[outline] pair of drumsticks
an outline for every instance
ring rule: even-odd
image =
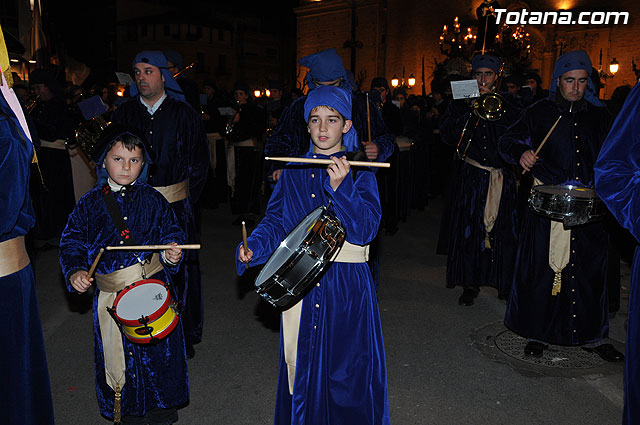
[[[88,273],[88,277],[91,277],[102,255],[105,250],[109,251],[114,250],[127,250],[144,251],[161,250],[170,249],[174,247],[187,250],[192,249],[200,249],[202,245],[198,244],[184,244],[182,245],[158,244],[156,245],[135,245],[113,246],[107,246],[100,249],[98,254],[94,260],[90,268]]]

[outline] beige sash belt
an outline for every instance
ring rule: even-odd
[[[285,361],[287,366],[289,389],[290,394],[293,394],[297,354],[297,348],[302,302],[302,300],[287,310],[282,312],[282,321],[283,337]],[[361,246],[352,244],[345,241],[342,247],[333,257],[331,261],[335,262],[350,263],[365,263],[369,257],[369,245]]]
[[[65,140],[61,139],[57,139],[52,142],[46,140],[40,139],[40,143],[41,147],[51,148],[56,149],[62,150],[66,150],[66,147]]]
[[[122,339],[123,337],[115,321],[110,315],[107,309],[112,307],[116,297],[116,293],[126,286],[139,280],[145,276],[149,277],[163,269],[158,253],[154,253],[151,258],[150,263],[144,265],[140,263],[103,275],[95,273],[95,281],[100,291],[98,299],[98,316],[103,346],[106,382],[115,391],[119,393],[126,381],[125,374],[125,359]]]
[[[0,278],[10,275],[19,271],[26,267],[30,262],[25,246],[24,240],[24,236],[18,236],[20,237],[13,238],[0,243]]]
[[[346,241],[345,241],[340,250],[335,253],[331,260],[331,261],[335,262],[350,263],[360,263],[367,262],[369,258],[369,245],[361,246],[352,244]]]
[[[571,230],[565,230],[563,223],[558,221],[550,220],[550,227],[549,250],[549,265],[555,274],[552,289],[552,296],[556,295],[561,291],[562,276],[561,272],[566,267],[569,262],[570,255],[571,235]],[[534,177],[534,185],[540,185],[545,184],[538,179]]]
[[[186,199],[189,195],[189,178],[178,183],[172,185],[159,187],[154,187],[157,191],[161,193],[169,203],[174,203]]]
[[[495,168],[484,166],[467,156],[464,161],[473,166],[490,172],[490,180],[487,193],[487,197],[485,205],[484,216],[484,223],[486,231],[485,240],[485,248],[491,248],[489,240],[489,234],[492,230],[498,215],[503,184],[503,173],[502,169]]]

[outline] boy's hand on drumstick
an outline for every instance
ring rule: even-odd
[[[527,171],[531,169],[538,159],[538,157],[532,150],[528,150],[523,153],[521,157],[519,162],[523,169]]]
[[[330,184],[334,191],[335,192],[340,184],[348,174],[350,170],[350,164],[346,158],[346,156],[339,158],[333,156],[329,158],[335,163],[328,166],[327,171],[329,175],[330,179]]]
[[[253,253],[251,249],[247,248],[246,250],[244,246],[245,245],[241,245],[239,249],[239,253],[238,258],[242,263],[248,264],[251,260],[253,256]]]
[[[90,278],[87,271],[83,270],[79,271],[74,273],[70,278],[70,282],[73,288],[80,293],[84,293],[91,285],[95,278]]]
[[[367,157],[367,159],[371,161],[375,161],[378,157],[379,151],[379,149],[376,143],[372,142],[363,142],[363,145],[365,149],[365,153]]]
[[[174,245],[170,248],[164,251],[165,257],[168,261],[174,264],[175,264],[179,263],[182,256],[182,249],[177,247],[178,244],[176,242],[172,242],[171,245]]]

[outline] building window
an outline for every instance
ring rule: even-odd
[[[141,35],[144,39],[145,38],[148,36],[148,25],[144,24],[142,24],[141,27]]]
[[[218,66],[217,73],[220,74],[227,74],[226,65],[226,55],[218,55]]]
[[[272,58],[275,59],[278,57],[278,53],[277,49],[273,48],[267,48],[266,51],[266,55],[268,58]]]
[[[218,41],[224,41],[225,39],[224,35],[224,31],[223,30],[219,30],[218,33]]]
[[[171,35],[171,31],[170,26],[169,24],[165,24],[164,27],[164,36],[169,37]]]
[[[137,27],[135,24],[131,24],[127,26],[127,40],[130,41],[137,41],[138,39]]]

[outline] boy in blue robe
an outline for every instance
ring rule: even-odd
[[[358,150],[357,135],[351,124],[351,93],[337,87],[321,86],[310,92],[305,103],[305,114],[312,143],[304,157],[331,159],[334,163],[327,167],[288,165],[277,182],[264,218],[248,239],[248,251],[239,245],[237,266],[238,274],[243,274],[247,261],[254,265],[264,263],[287,235],[310,211],[331,201],[335,212],[345,229],[347,245],[357,253],[357,258],[348,260],[339,254],[323,276],[301,302],[283,313],[280,349],[280,368],[274,424],[368,424],[385,425],[390,423],[385,357],[379,313],[372,276],[366,263],[367,245],[376,235],[380,222],[381,210],[375,175],[368,169],[359,170],[354,178],[345,152]]]
[[[171,283],[170,275],[178,270],[182,254],[177,246],[163,251],[159,255],[150,251],[105,251],[97,265],[95,279],[88,275],[89,266],[104,246],[167,244],[183,243],[186,237],[170,205],[162,195],[146,183],[151,152],[144,142],[124,127],[112,125],[97,148],[98,185],[81,198],[69,218],[60,242],[60,262],[69,292],[85,292],[95,280],[96,286],[93,307],[95,371],[97,397],[101,415],[118,422],[122,416],[122,424],[171,424],[177,420],[177,407],[188,403],[189,395],[184,337],[181,322],[166,338],[147,344],[134,343],[124,337],[107,311],[120,291],[128,284],[147,278]]]

